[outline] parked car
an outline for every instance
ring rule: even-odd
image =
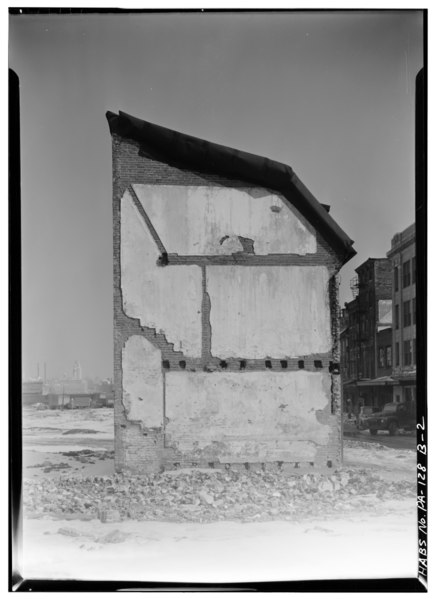
[[[383,407],[382,411],[374,414],[367,419],[368,427],[371,435],[376,435],[379,430],[388,430],[390,435],[395,435],[399,429],[410,430],[414,430],[416,425],[416,413],[415,404],[388,403]]]
[[[360,430],[364,430],[368,428],[368,419],[373,413],[373,408],[370,406],[361,406],[359,414],[357,418],[357,428]]]

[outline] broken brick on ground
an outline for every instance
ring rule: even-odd
[[[362,507],[373,507],[385,500],[415,497],[415,484],[407,480],[387,481],[366,469],[344,469],[329,475],[315,473],[293,476],[277,472],[253,471],[240,472],[231,470],[184,470],[165,472],[160,474],[136,475],[116,474],[112,476],[58,476],[57,478],[25,481],[24,496],[25,515],[29,517],[43,517],[87,519],[99,518],[103,521],[144,520],[209,522],[226,520],[263,521],[276,519],[297,520],[301,518],[356,512]]]

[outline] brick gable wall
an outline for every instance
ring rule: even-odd
[[[215,185],[234,188],[253,187],[251,183],[198,172],[188,171],[142,156],[138,144],[113,135],[113,243],[114,261],[113,265],[114,295],[114,382],[115,404],[115,464],[118,471],[126,469],[138,472],[152,472],[165,467],[223,465],[204,457],[194,458],[165,445],[164,427],[145,430],[141,422],[132,422],[127,418],[123,401],[122,364],[122,351],[128,338],[134,335],[143,336],[161,351],[163,379],[167,372],[185,371],[252,372],[294,372],[301,368],[309,372],[324,373],[329,380],[330,390],[328,406],[322,411],[321,422],[330,429],[329,441],[317,451],[314,460],[288,462],[264,462],[262,467],[292,469],[300,471],[314,467],[331,467],[340,464],[342,459],[341,400],[339,366],[339,318],[338,287],[335,277],[344,257],[336,255],[324,239],[317,235],[317,253],[299,258],[299,263],[326,266],[330,275],[329,294],[332,347],[328,353],[305,356],[302,365],[299,359],[281,360],[272,356],[267,360],[244,360],[242,356],[235,356],[224,363],[210,354],[212,332],[209,323],[209,306],[205,293],[202,305],[202,339],[203,355],[197,358],[186,358],[181,351],[176,351],[163,333],[140,324],[139,320],[126,316],[123,309],[120,275],[120,200],[130,184],[181,185]],[[264,256],[265,263],[274,264],[288,260],[287,256],[275,257]],[[238,464],[241,469],[247,466]]]

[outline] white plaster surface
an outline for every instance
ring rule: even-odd
[[[168,445],[175,445],[182,452],[190,453],[214,447],[218,452],[219,459],[223,462],[277,460],[290,461],[314,459],[318,447],[327,444],[331,430],[331,425],[321,424],[317,418],[317,410],[328,409],[330,389],[330,376],[326,373],[315,373],[303,371],[281,373],[248,371],[243,373],[170,372],[166,374],[166,441]]]
[[[253,239],[255,255],[264,255],[272,253],[294,253],[302,255],[316,252],[316,236],[314,230],[294,207],[290,207],[276,194],[268,190],[256,187],[250,188],[228,188],[220,186],[203,186],[149,185],[135,184],[133,187],[145,210],[162,241],[168,253],[176,253],[180,255],[208,255],[231,254],[243,249],[236,237],[240,236]]]
[[[163,376],[161,368],[161,351],[155,347],[143,336],[133,335],[126,342],[122,352],[123,403],[126,409],[126,415],[129,420],[142,422],[145,427],[161,427],[163,423]]]
[[[332,342],[331,333],[328,285],[329,276],[326,266],[220,266],[215,265],[206,267],[207,289],[211,303],[210,319],[212,331],[212,354],[220,358],[235,357],[256,358],[260,359],[268,356],[276,358],[293,357],[330,351]]]
[[[165,267],[157,266],[159,254],[157,247],[142,217],[136,208],[129,192],[126,190],[121,203],[121,282],[124,312],[130,317],[139,318],[142,326],[152,327],[164,333],[168,341],[174,344],[174,350],[181,350],[188,356],[196,357],[201,355],[201,323],[202,275],[200,267],[194,265],[190,266]]]

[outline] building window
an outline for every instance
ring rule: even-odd
[[[408,287],[411,283],[410,262],[410,260],[409,260],[403,263],[403,288]]]
[[[417,325],[416,324],[416,299],[413,299],[412,302],[413,321],[413,324]]]
[[[405,301],[403,304],[403,327],[407,327],[411,325],[411,301]]]
[[[399,290],[399,270],[398,266],[395,266],[394,269],[394,288],[395,292]]]
[[[400,346],[399,342],[396,342],[395,347],[395,366],[399,366],[400,362]]]
[[[387,346],[386,349],[386,365],[387,367],[391,367],[392,365],[392,348],[391,346]]]
[[[414,256],[412,259],[412,283],[415,284],[416,284],[416,259]]]
[[[416,364],[416,340],[414,337],[413,342],[413,364]]]
[[[378,363],[379,367],[384,368],[385,362],[385,355],[384,348],[380,346],[379,350]]]
[[[410,340],[404,340],[403,344],[404,360],[404,366],[408,366],[412,364],[412,341]]]
[[[395,328],[398,329],[399,329],[399,304],[395,305]]]

